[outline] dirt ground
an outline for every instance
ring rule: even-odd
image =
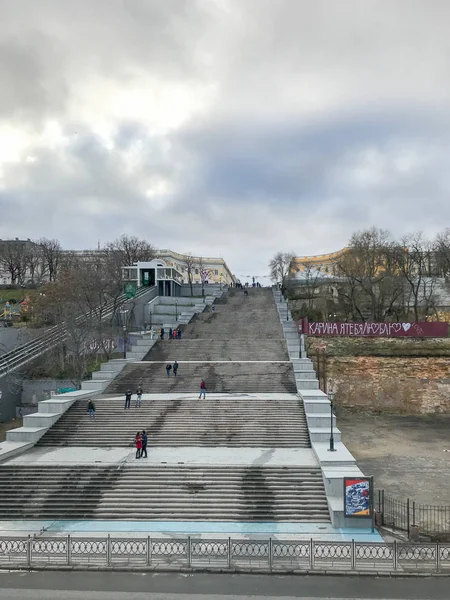
[[[437,505],[450,505],[450,415],[436,416],[377,416],[365,414],[357,414],[340,410],[337,417],[337,424],[342,433],[342,440],[354,456],[364,474],[375,476],[375,489],[385,489],[386,493],[404,499],[409,498],[419,503]]]
[[[22,426],[22,424],[23,420],[18,418],[13,421],[2,423],[0,423],[0,442],[5,441],[6,439],[6,433],[8,430],[17,428]]]

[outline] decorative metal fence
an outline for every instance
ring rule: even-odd
[[[185,569],[258,570],[262,572],[277,572],[344,571],[384,573],[450,573],[450,544],[372,543],[348,542],[292,541],[272,539],[253,541],[228,538],[203,540],[189,537],[177,539],[137,538],[68,537],[0,537],[0,568],[78,567],[87,568],[118,568],[125,567],[181,570]]]
[[[407,532],[410,537],[412,527],[418,527],[420,533],[437,541],[448,539],[450,542],[450,506],[445,506],[422,505],[408,499],[404,501],[385,494],[384,490],[378,491],[378,511],[381,516],[381,521],[382,525]]]

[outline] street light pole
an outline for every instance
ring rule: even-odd
[[[288,323],[289,319],[289,313],[288,302],[286,299],[286,320]]]
[[[334,393],[335,392],[331,391],[328,393],[328,397],[330,402],[330,443],[328,451],[332,452],[336,451],[334,445],[334,440],[333,419],[333,409]]]
[[[178,320],[178,305],[177,301],[175,301],[176,315],[176,323]]]
[[[126,325],[123,325],[124,338],[124,359],[126,359],[127,343],[127,329]]]

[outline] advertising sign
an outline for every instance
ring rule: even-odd
[[[368,518],[372,517],[372,477],[359,477],[357,478],[344,478],[344,517],[361,517]]]
[[[330,336],[353,337],[448,337],[448,323],[440,322],[424,322],[402,323],[374,322],[308,322],[305,318],[297,322],[297,327],[299,332],[312,336]]]

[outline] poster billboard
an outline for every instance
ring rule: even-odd
[[[448,337],[448,323],[442,322],[414,322],[410,323],[384,322],[308,322],[307,319],[302,319],[296,323],[299,333],[304,333],[311,336],[364,337]]]
[[[372,477],[346,477],[344,480],[344,516],[352,518],[372,518]]]

